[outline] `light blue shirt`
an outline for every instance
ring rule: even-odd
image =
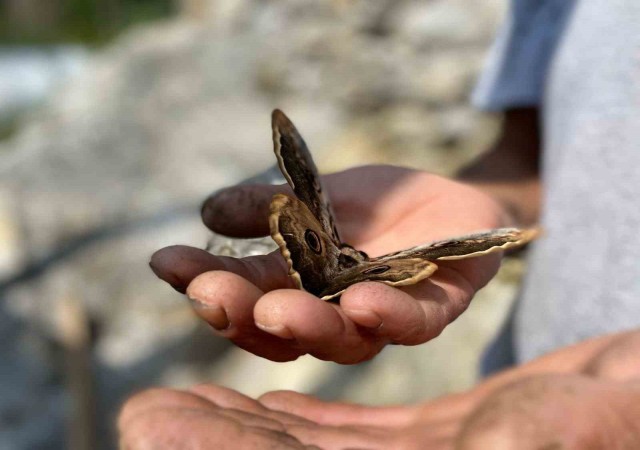
[[[484,70],[472,95],[472,103],[481,110],[498,111],[516,107],[537,106],[541,104],[548,72],[554,53],[574,4],[574,0],[513,0],[508,15],[492,47]]]

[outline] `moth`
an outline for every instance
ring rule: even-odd
[[[440,241],[373,258],[341,241],[328,197],[325,193],[315,164],[305,142],[293,124],[284,113],[277,109],[272,112],[272,124],[274,151],[281,171],[296,197],[280,194],[275,195],[270,204],[269,222],[271,235],[288,265],[290,275],[298,287],[326,300],[340,296],[349,286],[362,281],[377,281],[393,286],[403,286],[416,283],[431,276],[437,269],[437,261],[454,260],[475,257],[498,251],[521,246],[535,238],[538,232],[534,229],[500,228]]]

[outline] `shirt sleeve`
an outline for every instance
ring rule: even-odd
[[[480,109],[488,111],[499,111],[511,108],[541,105],[548,71],[555,50],[564,30],[567,21],[573,8],[574,0],[511,0],[510,9],[506,20],[499,32],[491,49],[484,69],[472,94],[471,100],[473,105]]]

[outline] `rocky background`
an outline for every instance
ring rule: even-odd
[[[215,337],[193,317],[184,299],[152,275],[146,263],[154,249],[177,243],[204,247],[210,235],[199,222],[199,203],[211,192],[266,170],[274,163],[269,122],[271,108],[280,107],[295,121],[313,151],[321,171],[332,171],[359,164],[385,162],[449,174],[492,142],[497,119],[472,111],[467,100],[491,39],[504,14],[505,0],[184,0],[182,17],[134,29],[93,55],[84,68],[20,124],[13,135],[0,144],[0,448],[113,448],[113,419],[122,400],[133,391],[151,385],[185,386],[202,381],[216,382],[255,396],[272,389],[290,389],[370,404],[411,402],[466,388],[475,381],[478,356],[504,316],[517,287],[522,262],[507,262],[500,276],[477,297],[468,312],[433,342],[418,348],[388,348],[373,361],[353,368],[306,358],[278,365],[246,353]],[[217,236],[213,249],[219,252],[263,252],[269,243],[238,243]]]

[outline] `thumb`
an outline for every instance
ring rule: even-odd
[[[176,245],[159,250],[153,254],[149,263],[152,270],[157,276],[169,284],[178,291],[184,293],[189,284],[199,275],[210,271],[224,271],[234,273],[244,278],[264,292],[284,288],[293,288],[294,284],[288,274],[287,264],[278,251],[265,255],[252,256],[240,259],[212,255],[204,250],[191,247]]]
[[[215,193],[205,200],[201,210],[201,215],[206,226],[216,233],[231,237],[244,238],[249,238],[265,236],[269,234],[269,225],[268,220],[270,203],[273,195],[280,193],[292,195],[292,192],[288,185],[252,184],[254,185],[240,185],[227,188]]]

